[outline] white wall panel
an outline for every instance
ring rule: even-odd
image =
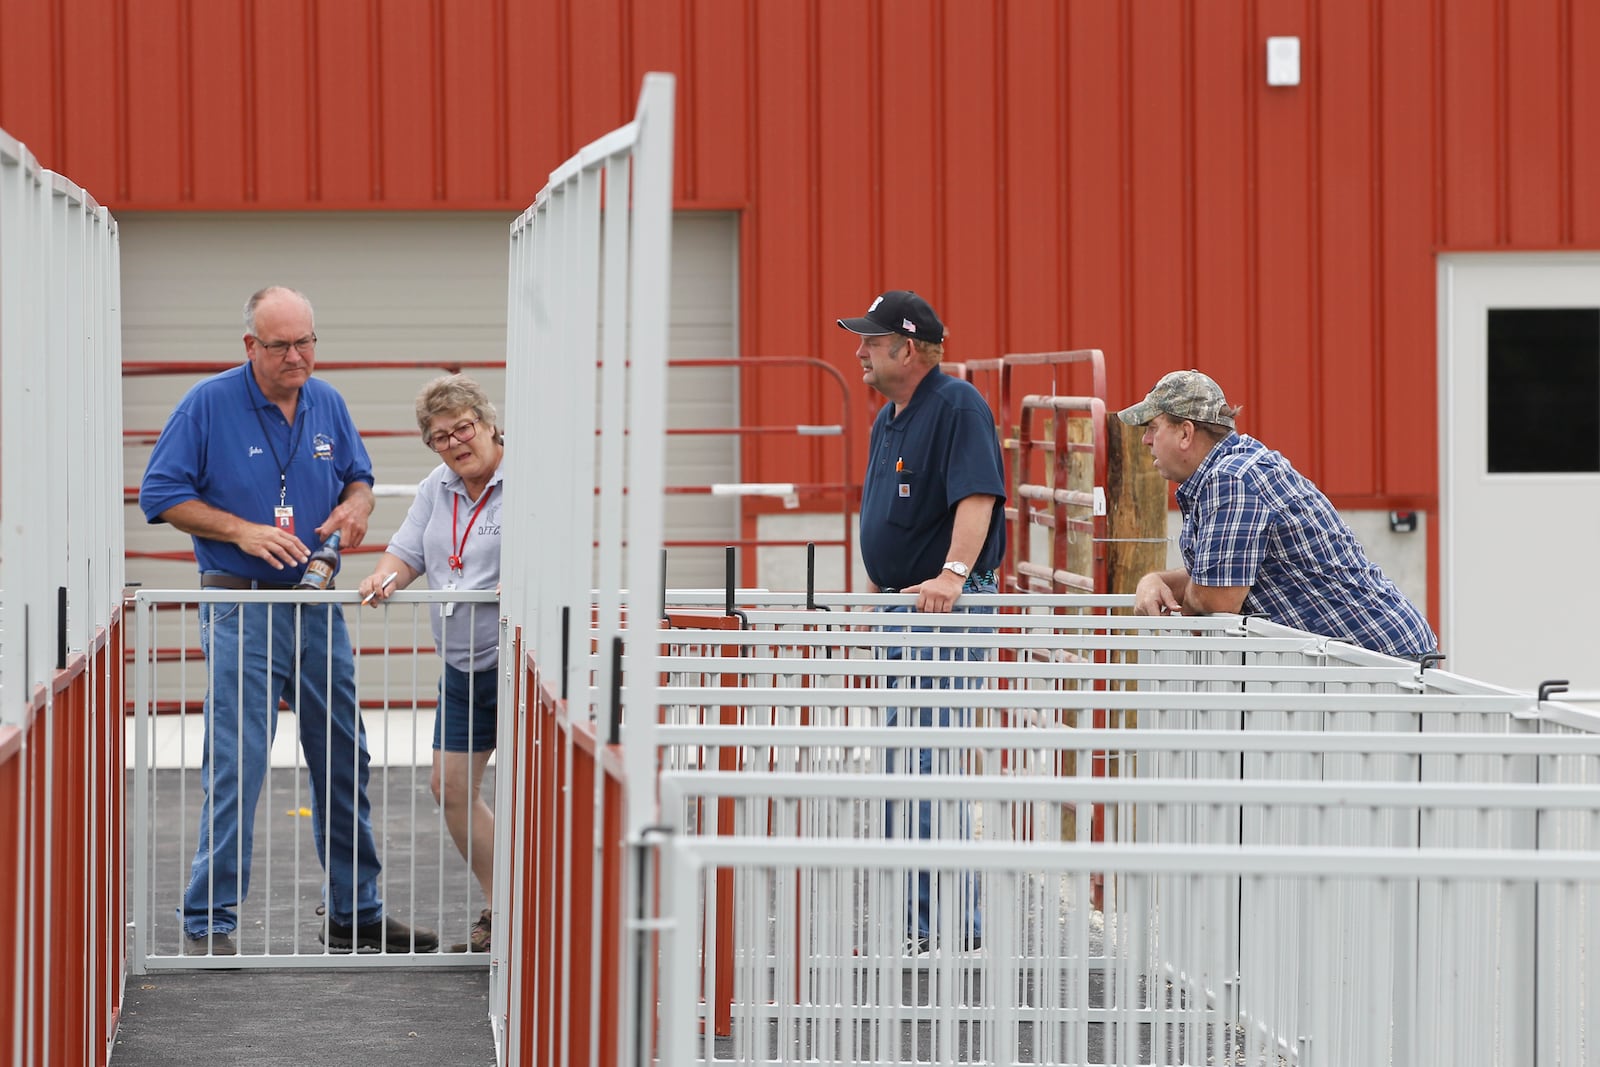
[[[508,218],[495,213],[130,213],[123,221],[123,352],[127,361],[231,361],[243,358],[242,307],[250,293],[266,284],[286,284],[306,292],[316,308],[320,361],[492,361],[504,359]],[[675,219],[670,351],[673,358],[724,358],[737,354],[737,217],[729,214],[679,213]],[[435,369],[318,373],[342,391],[361,429],[415,431],[412,398]],[[738,418],[737,377],[730,371],[686,371],[669,386],[669,426],[735,425]],[[668,440],[668,485],[737,480],[737,445],[731,437],[679,437]],[[123,416],[128,430],[157,430],[197,374],[127,379]],[[736,505],[703,497],[669,497],[666,519],[668,538],[717,538],[737,536]],[[435,459],[413,437],[367,437],[379,483],[416,483]],[[165,526],[147,526],[134,503],[126,507],[128,550],[184,551],[190,539]],[[192,588],[196,583],[193,564],[131,559],[127,579],[154,587]],[[721,557],[703,552],[674,554],[672,581],[683,584],[721,583]],[[404,517],[407,499],[381,499],[372,522],[371,542],[380,547]],[[126,485],[138,486],[150,446],[131,441],[124,451]],[[473,370],[503,409],[504,373]],[[518,412],[502,410],[502,419],[514,441]],[[360,557],[346,572],[366,573]]]

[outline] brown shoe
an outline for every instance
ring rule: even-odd
[[[228,932],[212,932],[194,937],[186,937],[182,952],[186,956],[235,956],[238,948]]]
[[[486,908],[482,910],[479,917],[472,925],[469,935],[469,951],[476,952],[489,952],[491,943],[491,910]]]

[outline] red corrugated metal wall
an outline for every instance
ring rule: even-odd
[[[1246,404],[1246,426],[1288,453],[1346,506],[1431,505],[1437,494],[1434,252],[1450,249],[1600,248],[1600,66],[1578,60],[1600,54],[1600,7],[1572,0],[782,0],[0,0],[0,124],[117,210],[522,208],[556,161],[629,116],[642,72],[659,68],[680,74],[679,205],[742,211],[742,341],[746,355],[820,353],[854,374],[850,343],[831,323],[888,284],[921,289],[951,323],[951,358],[1096,345],[1108,354],[1114,404],[1136,397],[1167,368],[1199,364]],[[746,399],[750,423],[831,417],[776,374]],[[1303,84],[1286,89],[1265,86],[1264,38],[1284,33],[1303,39]],[[754,444],[745,473],[763,479],[762,447]]]

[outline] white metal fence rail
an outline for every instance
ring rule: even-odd
[[[402,591],[376,609],[359,607],[357,592],[271,592],[139,590],[134,599],[132,771],[129,922],[133,973],[169,968],[337,966],[486,966],[481,953],[333,952],[322,938],[330,889],[329,865],[356,862],[334,843],[358,837],[357,826],[335,827],[330,804],[317,804],[312,780],[349,780],[351,813],[368,809],[381,870],[377,882],[385,914],[438,933],[443,950],[465,942],[469,925],[483,904],[445,825],[444,811],[430,790],[430,762],[441,655],[434,650],[428,615],[430,604],[452,602],[456,610],[498,612],[495,591]],[[208,760],[207,695],[219,685],[230,689],[236,732],[270,739],[272,751],[247,835],[224,835],[215,812],[204,816]],[[204,659],[195,643],[206,615],[247,609],[294,615],[296,660],[266,668],[287,674],[289,696],[280,708],[277,692],[244,692],[243,674],[219,677],[215,660]],[[228,861],[248,871],[245,894],[237,905],[236,956],[185,955],[180,909],[201,830],[238,841]],[[353,652],[355,695],[366,710],[347,709],[363,729],[362,745],[347,768],[309,765],[305,749],[333,751],[325,741],[305,735],[328,728],[301,714],[301,681],[318,691],[329,706],[338,703],[332,655],[297,636],[309,615],[343,612]],[[221,902],[230,879],[213,871],[202,893],[208,906]],[[317,837],[325,844],[326,862],[319,859]],[[222,787],[249,789],[241,779]]]
[[[69,653],[85,651],[117,610],[122,592],[120,325],[119,253],[116,220],[86,192],[62,176],[39,167],[26,149],[0,130],[0,449],[5,475],[0,484],[0,668],[0,723],[18,724],[33,686],[49,686],[62,642]]]
[[[1395,987],[1346,957],[1332,927],[1295,930],[1274,973],[1293,972],[1291,984],[1265,996],[1304,1003],[1305,1032],[1281,1036],[1250,1022],[1241,1002],[1251,980],[1234,969],[1231,950],[1238,927],[1257,918],[1234,911],[1230,902],[1239,884],[1303,893],[1322,911],[1336,912],[1340,896],[1382,909],[1396,878],[1417,886],[1438,905],[1420,924],[1419,939],[1456,934],[1480,891],[1538,886],[1562,900],[1578,897],[1593,880],[1593,857],[1587,853],[1424,849],[1402,856],[1388,850],[1222,848],[1156,849],[1115,844],[1090,850],[1067,844],[953,846],[855,840],[681,837],[667,847],[668,907],[696,899],[719,869],[743,873],[741,902],[754,912],[786,897],[807,900],[830,893],[847,902],[920,869],[981,873],[998,899],[1036,902],[1038,883],[1086,884],[1093,872],[1115,874],[1124,905],[1112,918],[1079,910],[1058,919],[1049,898],[1015,914],[997,911],[996,927],[1009,942],[1012,930],[1052,929],[1031,953],[1012,956],[986,949],[982,959],[905,962],[838,954],[838,947],[797,937],[781,911],[771,925],[747,927],[741,962],[752,974],[743,1031],[713,1053],[709,1022],[701,1022],[697,927],[668,927],[662,976],[662,1063],[782,1063],[1325,1064],[1592,1063],[1583,996],[1563,996],[1568,1022],[1542,1035],[1495,1033],[1487,1046],[1471,1042],[1502,1024],[1499,1013],[1477,1022],[1466,1007],[1436,996],[1419,1005],[1393,1000]],[[1215,968],[1178,972],[1166,959],[1174,946],[1211,952]],[[1434,1025],[1395,1026],[1395,1017],[1414,1007],[1432,1011]],[[1171,885],[1187,890],[1180,903],[1167,899]],[[1328,1002],[1313,999],[1327,991],[1348,993]]]
[[[743,603],[746,631],[674,631],[661,696],[662,820],[679,839],[663,852],[665,954],[661,979],[662,1062],[1579,1064],[1592,1060],[1599,964],[1586,946],[1600,915],[1600,735],[1593,715],[1249,619],[1115,620],[1070,597],[1080,617],[1038,613],[938,619],[845,612],[873,598],[816,598],[834,612],[773,611]],[[914,871],[931,871],[936,916],[931,952],[907,945]],[[884,727],[891,707],[966,705],[973,728]],[[904,642],[987,646],[987,662],[884,660],[883,647]],[[895,814],[925,799],[946,813],[929,841],[915,841]],[[965,885],[975,878],[982,906],[981,949],[965,950]],[[943,775],[908,772],[917,749],[950,752]],[[938,635],[883,632],[887,620],[947,624]],[[1093,719],[1120,711],[1133,729],[1092,728]]]

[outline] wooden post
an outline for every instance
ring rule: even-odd
[[[1112,412],[1107,417],[1108,470],[1107,475],[1107,593],[1133,594],[1140,578],[1148,572],[1166,569],[1168,553],[1167,537],[1168,483],[1153,467],[1139,427],[1127,426]]]
[[[1106,593],[1133,594],[1140,578],[1149,572],[1166,569],[1168,556],[1167,531],[1168,483],[1153,467],[1139,427],[1127,426],[1112,412],[1107,415],[1107,496]],[[1136,773],[1135,754],[1111,750],[1095,752],[1096,774],[1133,777]],[[1111,810],[1097,810],[1095,839],[1126,837],[1117,828],[1100,825],[1098,820],[1115,817]],[[1107,726],[1137,728],[1137,712],[1106,712]],[[1097,905],[1103,898],[1101,875],[1091,878],[1091,897]]]

